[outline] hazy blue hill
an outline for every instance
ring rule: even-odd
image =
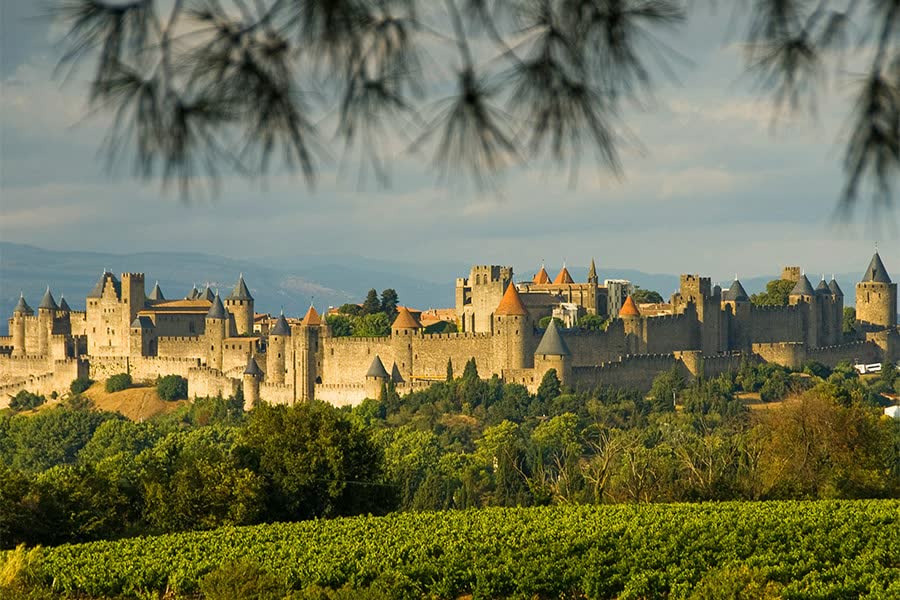
[[[125,254],[48,250],[28,245],[0,242],[0,333],[6,333],[8,319],[21,290],[32,307],[36,307],[46,287],[50,285],[57,300],[62,292],[73,309],[83,309],[86,296],[105,268],[113,272],[134,271],[145,273],[148,293],[158,278],[165,297],[170,299],[183,298],[193,285],[203,286],[207,283],[227,295],[240,273],[244,274],[260,312],[276,313],[282,306],[289,316],[302,315],[312,299],[319,309],[362,300],[368,289],[396,288],[402,304],[421,308],[454,306],[454,278],[468,275],[470,265],[446,263],[425,265],[344,255],[281,256],[258,261],[240,260],[200,253],[172,252],[152,252]],[[651,274],[632,269],[609,268],[599,264],[599,279],[628,279],[645,288],[659,291],[666,300],[678,288],[679,276],[670,274]],[[777,275],[741,278],[748,293],[760,292]],[[846,295],[845,303],[853,305],[853,288],[860,274],[839,274],[838,280]],[[528,280],[540,267],[515,265],[516,281]],[[573,266],[568,268],[575,281],[586,281],[588,267]],[[559,267],[551,265],[547,267],[553,278]],[[713,281],[728,286],[731,278]],[[819,278],[811,277],[814,286]]]

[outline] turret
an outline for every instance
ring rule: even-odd
[[[57,305],[48,286],[38,308],[39,335],[38,350],[39,354],[43,356],[48,356],[50,349],[49,344],[53,329],[53,325],[58,309]]]
[[[547,272],[543,263],[538,273],[534,277],[532,281],[533,284],[543,285],[551,283],[551,280]]]
[[[166,300],[162,292],[158,281],[156,281],[154,287],[151,292],[147,299],[153,302],[160,302]]]
[[[244,410],[249,411],[256,407],[260,401],[260,397],[259,392],[262,373],[254,357],[251,354],[248,358],[247,366],[243,372],[242,383],[242,388],[244,399]]]
[[[218,294],[216,294],[213,299],[211,307],[206,316],[205,321],[205,336],[208,355],[207,356],[207,365],[211,368],[216,369],[221,371],[223,367],[223,362],[224,340],[226,336],[228,320],[228,314],[224,307]]]
[[[121,302],[123,303],[121,332],[128,332],[131,324],[137,316],[139,311],[144,309],[146,301],[144,281],[144,273],[123,273],[121,281]]]
[[[365,387],[366,397],[372,399],[381,400],[382,391],[384,384],[391,378],[386,370],[379,356],[376,354],[365,376]]]
[[[805,311],[804,325],[807,333],[805,341],[809,347],[815,347],[819,345],[819,331],[820,327],[819,314],[819,306],[817,302],[817,295],[806,275],[802,274],[800,278],[792,289],[789,294],[789,304],[802,307]]]
[[[560,271],[556,277],[553,281],[553,285],[571,284],[575,283],[569,272],[564,264]]]
[[[893,283],[877,251],[873,256],[861,282],[856,285],[856,320],[864,330],[876,330],[896,327],[897,322],[897,284]]]
[[[398,308],[398,313],[391,327],[391,343],[394,353],[394,360],[402,378],[406,381],[410,380],[413,370],[413,340],[418,337],[422,329],[422,325],[406,306],[402,306]]]
[[[301,326],[293,331],[291,340],[294,346],[296,393],[297,400],[310,400],[314,399],[316,381],[319,376],[319,363],[318,358],[320,339],[325,328],[319,315],[314,306],[311,305],[301,322]]]
[[[291,347],[289,343],[291,335],[291,330],[282,312],[271,330],[270,329],[268,340],[266,377],[269,383],[281,384],[285,383],[286,350]]]
[[[234,317],[235,328],[237,335],[250,335],[253,331],[254,305],[254,300],[249,291],[241,273],[239,279],[231,293],[225,300],[225,307]]]
[[[130,356],[134,357],[149,356],[154,355],[155,351],[151,353],[151,348],[155,326],[151,318],[147,316],[139,316],[134,319],[130,326]]]
[[[26,325],[26,318],[33,316],[34,312],[24,299],[24,295],[20,293],[20,298],[13,311],[12,328],[13,347],[12,356],[23,356],[27,354],[25,337]]]
[[[510,282],[500,302],[494,311],[493,343],[494,349],[494,359],[493,372],[502,376],[504,369],[523,369],[529,366],[530,361],[526,355],[526,338],[531,332],[532,326],[529,314],[520,297],[514,283]]]
[[[589,269],[588,278],[588,283],[595,285],[599,285],[599,281],[595,264],[594,258],[592,256]]]
[[[626,347],[629,354],[637,354],[642,352],[643,348],[643,324],[640,312],[631,295],[628,295],[620,311],[618,317],[623,320],[626,343]]]
[[[535,351],[534,356],[535,380],[538,381],[542,379],[545,373],[554,368],[562,385],[572,385],[571,352],[559,332],[555,320],[551,319],[550,323]]]

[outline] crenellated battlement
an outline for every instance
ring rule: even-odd
[[[489,339],[494,336],[490,333],[468,332],[457,332],[453,333],[443,333],[423,334],[419,337],[424,340],[466,340]]]

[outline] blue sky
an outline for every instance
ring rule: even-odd
[[[678,84],[659,80],[655,105],[645,112],[629,108],[623,119],[643,147],[623,149],[624,178],[618,180],[584,160],[576,187],[570,187],[568,173],[532,163],[507,173],[498,195],[440,183],[430,169],[428,157],[403,154],[395,161],[389,190],[359,184],[355,166],[324,168],[314,191],[298,177],[277,174],[263,186],[227,176],[217,199],[184,204],[177,196],[162,194],[157,184],[135,181],[125,169],[110,177],[97,153],[104,135],[104,118],[90,118],[84,108],[84,84],[77,76],[65,84],[52,76],[59,31],[47,22],[31,19],[36,2],[16,0],[2,3],[0,117],[0,239],[52,248],[122,252],[167,249],[252,258],[339,253],[418,263],[447,262],[512,264],[525,271],[545,258],[549,265],[585,265],[593,255],[602,274],[603,265],[664,273],[699,272],[718,279],[776,273],[783,264],[800,264],[810,274],[865,270],[876,238],[888,269],[900,271],[900,248],[896,231],[883,223],[873,228],[864,209],[853,223],[837,226],[830,222],[842,184],[839,136],[845,118],[847,83],[838,81],[820,93],[817,116],[783,120],[773,131],[770,105],[755,94],[743,73],[738,35],[730,34],[730,15],[697,9],[687,25],[668,42],[692,62],[678,68]]]

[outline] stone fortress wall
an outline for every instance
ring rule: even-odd
[[[232,394],[243,388],[250,407],[256,400],[285,405],[315,398],[337,404],[354,404],[379,394],[383,384],[390,379],[400,393],[422,388],[445,378],[448,360],[458,376],[468,360],[475,359],[482,378],[496,375],[536,390],[546,370],[555,368],[565,384],[579,390],[606,384],[647,390],[657,374],[676,367],[690,377],[711,376],[736,368],[742,360],[765,360],[796,368],[813,359],[831,366],[843,360],[874,362],[898,359],[900,348],[896,319],[897,290],[876,253],[856,291],[859,334],[841,335],[843,293],[834,281],[813,286],[797,268],[786,268],[784,277],[795,283],[788,306],[760,307],[752,305],[737,279],[726,291],[697,275],[683,275],[669,314],[643,317],[631,298],[613,297],[627,288],[601,286],[593,262],[587,283],[574,283],[564,267],[552,282],[543,269],[531,282],[515,284],[511,268],[492,265],[473,266],[468,278],[457,279],[456,299],[459,333],[426,334],[414,314],[402,307],[389,336],[372,338],[335,337],[312,306],[299,324],[289,325],[283,315],[262,334],[253,333],[253,299],[242,277],[224,300],[210,291],[193,290],[185,299],[166,300],[157,285],[147,296],[142,273],[103,274],[87,298],[84,313],[57,304],[49,289],[35,310],[22,299],[10,319],[10,335],[0,340],[0,394],[6,400],[23,388],[42,393],[65,392],[77,375],[99,380],[126,371],[138,382],[174,373],[187,378],[191,397]],[[538,329],[540,318],[549,315],[554,303],[564,302],[579,314],[596,314],[609,319],[605,330]]]

